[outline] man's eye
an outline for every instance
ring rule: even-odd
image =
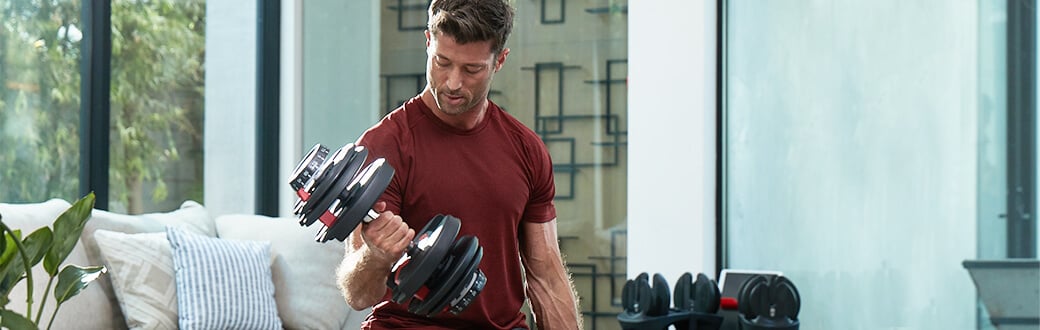
[[[466,70],[468,73],[475,74],[481,72],[483,69],[483,67],[467,67]]]

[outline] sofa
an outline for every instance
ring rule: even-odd
[[[62,304],[53,324],[54,329],[128,329],[211,328],[357,329],[369,311],[355,311],[346,304],[335,283],[335,270],[342,258],[343,242],[316,243],[314,238],[317,228],[301,227],[295,219],[236,214],[211,217],[206,208],[194,201],[186,201],[176,210],[138,215],[128,215],[94,209],[86,224],[79,242],[64,264],[89,265],[105,265],[108,271],[76,296]],[[44,226],[49,226],[71,203],[59,198],[40,203],[18,204],[0,203],[0,214],[5,224],[26,234]],[[38,311],[48,276],[38,265],[34,270],[33,315]],[[11,294],[7,308],[25,314],[27,281],[21,281]],[[47,297],[41,328],[45,327],[56,305],[52,297]]]

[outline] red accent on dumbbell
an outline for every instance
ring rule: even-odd
[[[730,297],[721,297],[720,302],[720,307],[725,310],[737,310],[738,308],[738,301],[736,298]]]
[[[319,217],[319,220],[327,227],[331,227],[332,225],[336,220],[336,216],[331,212],[327,210]]]
[[[425,300],[429,292],[429,289],[424,285],[417,290],[417,291],[414,295],[414,297],[418,298],[421,300]]]
[[[304,201],[306,201],[309,199],[310,195],[308,192],[306,192],[304,188],[302,188],[297,190],[297,194],[300,199]]]

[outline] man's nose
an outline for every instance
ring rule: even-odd
[[[453,92],[462,88],[463,76],[461,70],[456,68],[449,71],[447,78],[445,82],[445,87]]]

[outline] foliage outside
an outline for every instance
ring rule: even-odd
[[[171,178],[185,175],[174,171],[185,162],[194,162],[197,168],[201,168],[201,151],[203,108],[205,2],[200,0],[176,1],[114,0],[112,4],[112,50],[110,98],[111,127],[110,172],[111,201],[131,214],[144,212],[146,198],[155,202],[167,199]],[[0,201],[25,202],[77,196],[79,174],[80,66],[84,36],[80,1],[13,0],[0,2],[0,145],[6,146],[0,150]],[[186,199],[201,200],[201,169],[187,178],[172,179],[188,185]]]
[[[67,265],[58,272],[58,267],[62,264],[77,244],[94,205],[95,195],[91,193],[79,200],[59,216],[50,227],[43,227],[22,238],[22,230],[9,228],[0,215],[0,229],[4,235],[0,243],[0,327],[15,329],[35,329],[39,327],[50,290],[54,287],[53,299],[57,305],[49,319],[47,328],[50,328],[62,304],[79,293],[106,271],[104,266],[87,266]],[[34,280],[31,269],[41,263],[49,278],[34,319],[33,315],[34,291]],[[20,314],[8,308],[10,293],[24,279],[26,283],[26,314]]]

